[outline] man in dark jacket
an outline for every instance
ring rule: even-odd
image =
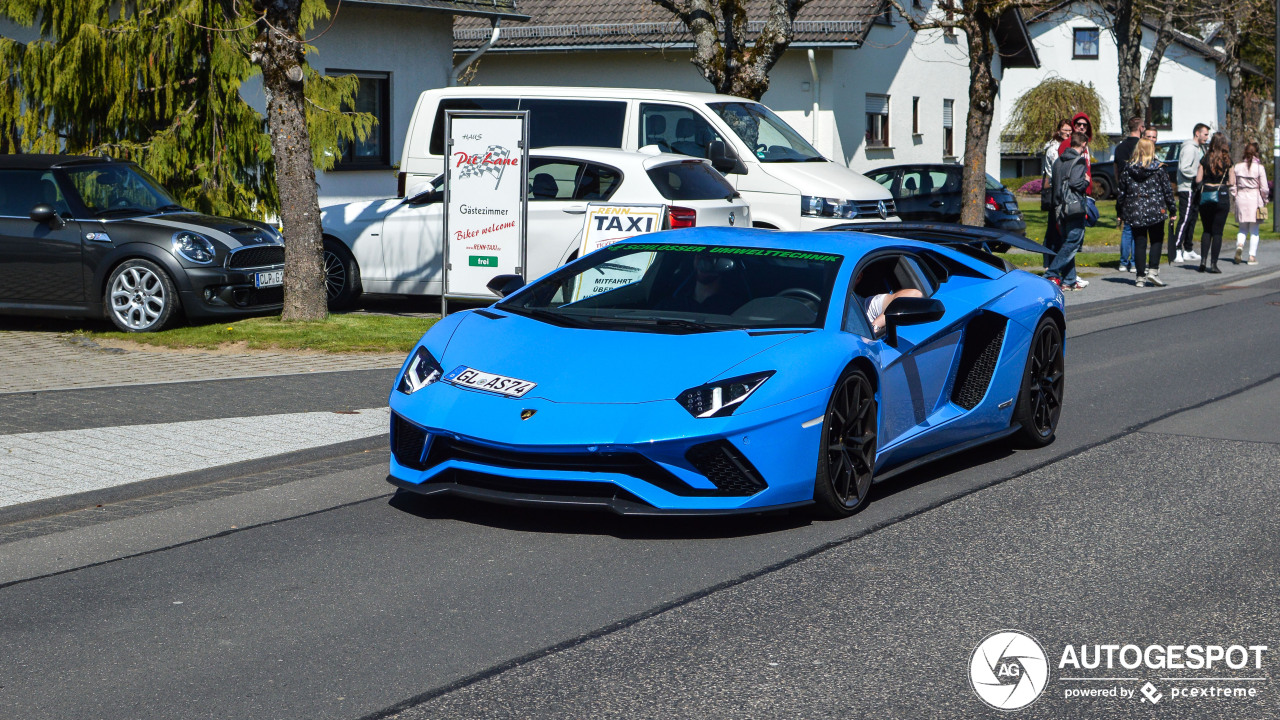
[[[1069,148],[1061,153],[1053,168],[1052,194],[1054,201],[1056,217],[1049,220],[1058,222],[1063,243],[1046,272],[1045,276],[1064,290],[1082,290],[1089,282],[1076,277],[1075,256],[1083,244],[1085,229],[1085,195],[1090,183],[1086,170],[1087,158],[1082,154],[1090,138],[1084,132],[1073,132]]]
[[[1129,118],[1128,125],[1129,134],[1117,146],[1113,155],[1114,176],[1118,182],[1131,158],[1135,147],[1145,131],[1143,118],[1139,117]],[[1119,270],[1124,271],[1134,271],[1135,263],[1133,254],[1134,244],[1132,231],[1128,222],[1123,222],[1120,247],[1120,263]]]

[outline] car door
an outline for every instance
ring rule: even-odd
[[[438,182],[433,188],[403,202],[390,212],[381,223],[381,244],[379,257],[383,266],[381,270],[387,284],[385,292],[408,294],[439,293],[443,266],[443,198],[438,188],[443,184]]]
[[[554,270],[564,256],[564,250],[580,236],[585,216],[587,202],[579,188],[585,184],[586,162],[550,157],[530,158],[528,201],[528,266],[524,276],[531,280]]]
[[[51,172],[36,170],[0,170],[0,302],[32,304],[59,307],[79,307],[86,303],[82,240],[78,222],[71,220],[68,205]],[[38,223],[30,218],[31,208],[42,203],[53,205],[61,219],[60,223]]]

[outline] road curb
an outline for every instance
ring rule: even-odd
[[[386,448],[388,441],[388,434],[315,447],[263,458],[222,465],[95,490],[49,498],[0,508],[0,526],[44,518],[111,503],[116,503],[179,490],[184,490],[245,476]]]

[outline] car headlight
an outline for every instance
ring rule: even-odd
[[[212,241],[194,232],[183,231],[175,234],[172,239],[173,250],[184,259],[196,264],[209,264],[214,261],[216,254],[216,249]]]
[[[407,395],[411,394],[439,380],[443,374],[442,369],[438,362],[426,348],[420,346],[415,352],[397,386],[397,390]]]
[[[802,205],[801,210],[803,216],[854,219],[858,217],[857,203],[852,200],[845,200],[812,196],[801,196]]]
[[[718,381],[684,391],[677,399],[690,414],[697,418],[721,417],[730,415],[757,389],[774,374],[773,370]]]

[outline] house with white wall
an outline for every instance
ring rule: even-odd
[[[1103,118],[1094,118],[1095,131],[1116,136],[1124,135],[1127,118],[1119,118],[1118,47],[1109,28],[1115,17],[1102,4],[1088,0],[1062,2],[1030,16],[1027,23],[1042,66],[1006,68],[1000,101],[1002,115],[1008,118],[1017,99],[1052,75],[1093,85],[1107,106]],[[1219,51],[1203,40],[1176,32],[1160,63],[1153,87],[1147,123],[1159,130],[1161,139],[1184,140],[1191,136],[1194,125],[1202,122],[1217,130],[1225,123],[1227,78],[1218,72]],[[1002,177],[1040,174],[1038,162],[1030,153],[1010,151],[1001,162]],[[1155,42],[1155,26],[1145,23],[1141,51],[1144,68]],[[1054,130],[1046,127],[1046,137]]]
[[[915,33],[880,0],[812,0],[797,17],[795,39],[770,74],[770,88],[761,99],[826,156],[861,172],[883,166],[910,163],[958,162],[963,151],[969,74],[964,36],[936,30]],[[519,10],[533,19],[516,27],[500,27],[499,38],[480,59],[469,84],[653,88],[702,92],[714,91],[691,62],[692,38],[679,20],[650,0],[521,0]],[[1002,52],[995,69],[997,77],[1011,67],[1036,67],[1038,63],[1021,15],[1012,10],[1003,15],[995,36]],[[492,38],[491,24],[467,18],[454,25],[455,49],[462,57]],[[1000,114],[993,119],[988,169],[998,172]],[[753,18],[763,18],[763,6],[752,2]],[[752,19],[747,29],[757,32],[763,20]]]

